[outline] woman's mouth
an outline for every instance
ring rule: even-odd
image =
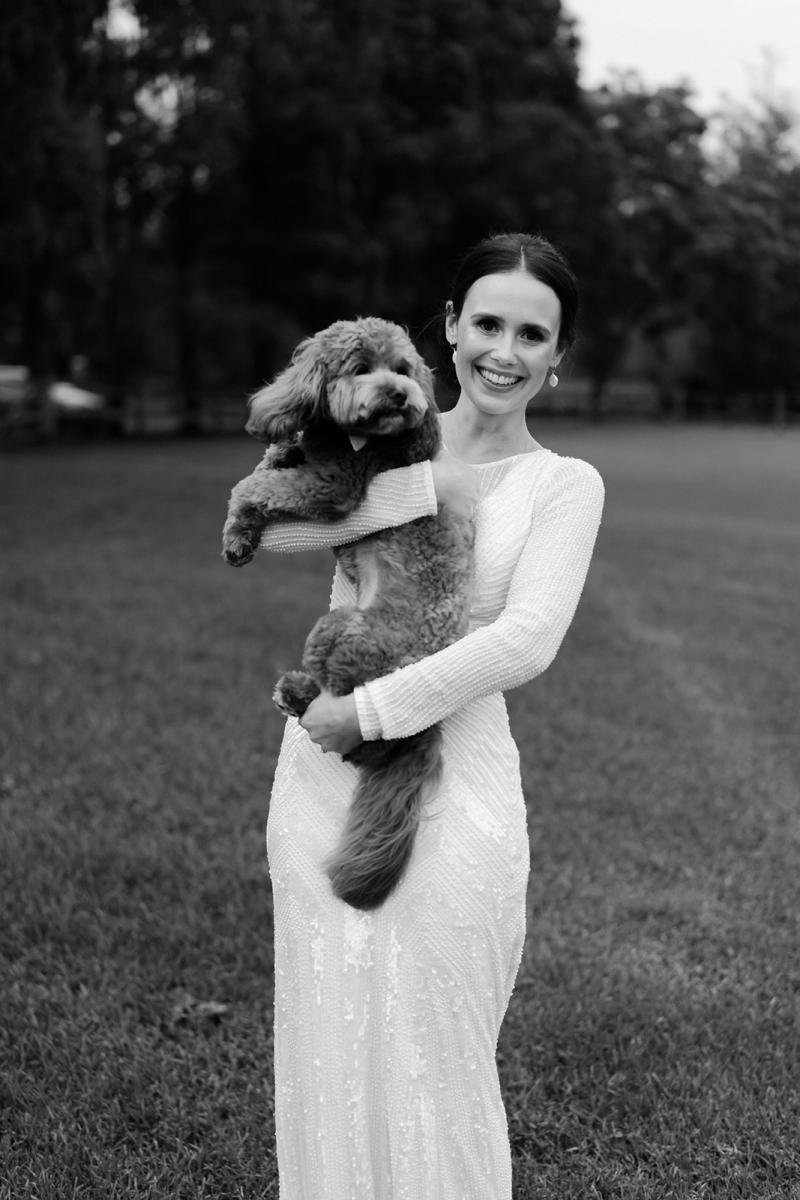
[[[501,374],[481,366],[476,366],[477,371],[483,380],[484,380],[494,387],[502,389],[506,389],[512,387],[522,379],[521,376]]]

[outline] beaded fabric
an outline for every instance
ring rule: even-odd
[[[600,519],[604,490],[598,473],[586,463],[542,450],[474,467],[479,474],[476,551],[476,586],[469,633],[445,650],[356,690],[356,701],[365,737],[401,737],[441,721],[444,770],[436,794],[429,796],[407,873],[383,905],[372,913],[355,910],[335,897],[321,865],[337,842],[355,781],[356,771],[335,754],[324,755],[293,719],[288,721],[273,786],[267,833],[275,922],[275,1113],[281,1200],[511,1200],[511,1156],[495,1058],[497,1039],[520,961],[524,939],[529,847],[517,749],[511,736],[502,691],[534,677],[552,661],[580,598]],[[290,550],[342,543],[436,509],[429,463],[377,476],[361,509],[337,527],[292,522],[269,529],[262,544],[269,549]],[[331,606],[355,602],[352,586],[337,569]]]

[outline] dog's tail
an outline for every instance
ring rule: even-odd
[[[411,737],[389,741],[363,743],[350,758],[359,768],[360,777],[339,845],[325,866],[337,896],[356,908],[367,910],[378,907],[398,883],[408,864],[426,796],[437,786],[441,772],[441,733],[437,725]]]

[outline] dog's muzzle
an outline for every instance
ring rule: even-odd
[[[368,429],[379,425],[378,432],[389,432],[382,427],[394,423],[397,429],[414,427],[422,421],[428,406],[425,396],[415,380],[386,370],[380,370],[367,374],[339,379],[328,390],[331,417],[341,426],[357,429]]]

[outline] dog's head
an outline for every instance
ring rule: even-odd
[[[389,435],[416,428],[435,407],[431,372],[402,327],[379,318],[369,317],[337,322],[304,341],[295,350],[290,367],[251,398],[247,432],[265,442],[283,441],[314,423],[331,421],[353,437]]]

